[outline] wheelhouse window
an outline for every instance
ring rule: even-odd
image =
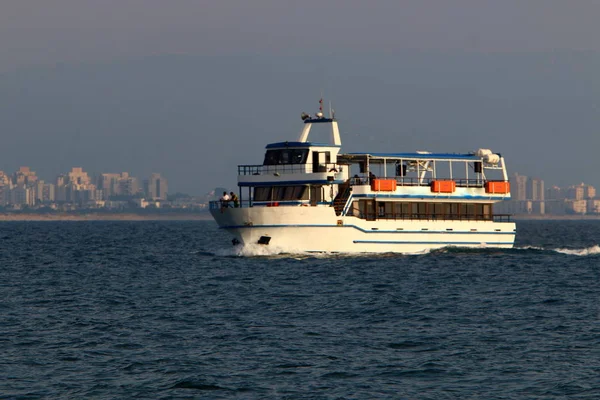
[[[308,153],[308,149],[279,149],[275,150],[267,150],[264,160],[263,165],[269,165],[292,164],[305,164],[307,159]]]
[[[254,201],[290,201],[309,200],[307,186],[272,186],[270,187],[256,187],[254,190]]]

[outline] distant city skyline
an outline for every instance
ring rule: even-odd
[[[34,170],[27,166],[22,166],[13,173],[0,172],[0,207],[8,206],[14,208],[20,209],[24,207],[46,207],[57,208],[61,205],[70,204],[79,208],[112,208],[115,202],[126,204],[137,201],[139,207],[143,208],[150,204],[160,207],[161,202],[166,204],[169,195],[167,179],[159,173],[153,173],[146,179],[142,180],[126,172],[116,173],[101,173],[96,176],[91,176],[80,167],[73,167],[69,172],[57,175],[54,179],[48,181],[41,179]]]
[[[544,180],[536,177],[531,177],[517,173],[510,175],[511,189],[511,199],[496,205],[496,211],[519,215],[562,215],[566,214],[593,215],[600,215],[600,199],[596,198],[596,187],[582,182],[564,187],[554,186],[546,186]]]

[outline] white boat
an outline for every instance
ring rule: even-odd
[[[494,203],[510,199],[510,186],[503,156],[483,148],[467,154],[435,153],[421,151],[409,153],[341,153],[341,140],[337,121],[333,115],[325,117],[321,111],[313,116],[302,113],[304,126],[297,140],[268,144],[262,165],[238,165],[239,206],[235,208],[233,202],[210,202],[210,211],[220,228],[229,232],[235,245],[245,246],[264,245],[281,252],[404,253],[419,253],[448,246],[512,248],[517,228],[509,215],[493,214]],[[307,141],[314,124],[329,125],[332,142],[327,144]]]

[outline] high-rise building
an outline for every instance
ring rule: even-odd
[[[581,185],[572,186],[568,188],[567,193],[567,198],[573,200],[583,200],[585,197],[585,187],[584,183],[579,184]]]
[[[42,194],[43,201],[54,202],[55,200],[55,185],[50,183],[46,184],[44,184],[43,191],[43,196]]]
[[[596,194],[596,190],[593,186],[589,185],[585,185],[584,190],[584,198],[588,199],[592,199],[595,198]]]
[[[109,197],[118,195],[118,182],[122,174],[112,173],[103,173],[98,177],[97,184],[98,189],[102,190],[103,194],[103,199],[107,200],[111,198]]]
[[[38,179],[35,172],[30,170],[30,168],[25,166],[26,167],[20,167],[18,171],[13,174],[13,183],[16,185],[25,185],[30,186],[34,184]]]
[[[18,185],[10,190],[10,204],[25,206],[31,206],[35,205],[35,199],[33,194],[33,190],[31,188],[27,187],[23,184],[24,185]]]
[[[592,214],[599,214],[600,212],[600,200],[589,199],[588,201],[587,199],[587,213]]]
[[[127,175],[122,177],[119,181],[118,189],[120,194],[124,196],[133,196],[137,194],[139,189],[138,179]]]
[[[11,186],[7,185],[0,184],[0,206],[4,206],[8,204],[9,204],[10,200],[10,187]]]
[[[53,184],[46,184],[43,180],[39,180],[33,187],[34,191],[34,195],[36,203],[51,202],[55,202],[55,189],[54,191],[55,185]]]
[[[0,185],[9,185],[13,182],[12,181],[8,175],[7,175],[2,171],[0,171]]]
[[[167,180],[158,173],[153,173],[148,180],[144,182],[146,197],[153,200],[166,200],[168,191]]]
[[[67,193],[66,185],[68,181],[67,179],[68,179],[66,175],[61,174],[57,176],[56,180],[55,191],[55,200],[58,202],[66,202],[67,200]]]
[[[539,201],[544,201],[544,181],[538,178],[531,178],[527,180],[526,189],[527,187],[526,195],[528,200]]]
[[[86,172],[83,171],[81,167],[73,167],[71,171],[68,175],[69,182],[79,185],[86,186],[90,184],[91,180]]]
[[[546,192],[546,200],[564,200],[565,198],[565,191],[561,188],[557,186],[553,186],[553,187],[547,189]]]
[[[527,176],[522,175],[515,173],[512,180],[513,184],[512,183],[513,189],[511,195],[512,200],[519,201],[523,201],[527,200],[527,183],[528,179]]]
[[[55,185],[50,183],[46,183],[42,180],[39,180],[34,187],[35,189],[35,195],[36,203],[46,203],[55,201]]]
[[[565,208],[567,213],[574,214],[585,214],[587,210],[587,201],[585,200],[575,200],[571,199],[569,200],[565,200]]]
[[[117,187],[120,175],[121,174],[100,174],[96,184],[99,187],[97,188],[102,190],[102,194],[106,200],[113,196],[117,194]]]
[[[127,172],[122,172],[121,174],[113,173],[102,173],[98,179],[98,189],[103,190],[103,198],[107,200],[114,196],[133,196],[137,194],[139,190],[138,178],[132,176]]]

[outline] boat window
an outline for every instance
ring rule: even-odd
[[[476,204],[476,209],[475,214],[477,218],[483,218],[484,216],[484,205],[482,204]]]
[[[432,203],[430,206],[430,213],[435,216],[438,217],[442,217],[444,214],[444,204],[442,203]]]
[[[418,216],[418,203],[410,203],[410,213],[414,219],[415,218]]]
[[[484,219],[491,219],[492,217],[492,205],[490,204],[484,204],[483,207],[483,215]]]
[[[449,216],[452,214],[452,210],[451,203],[442,203],[443,211],[443,215]]]
[[[271,188],[269,187],[256,187],[254,190],[254,201],[267,201],[270,199],[271,195]]]
[[[297,186],[283,186],[261,187],[256,187],[254,190],[254,201],[277,201],[308,200],[308,194],[307,187],[299,185]]]
[[[305,186],[293,186],[292,199],[295,200],[308,199],[308,194],[307,187]]]
[[[262,164],[267,165],[272,165],[279,164],[280,152],[279,150],[268,150],[265,155],[264,163]]]
[[[320,202],[324,201],[325,197],[325,194],[323,186],[319,185],[314,185],[316,186],[310,186],[310,197],[311,205],[316,205]]]
[[[476,215],[476,205],[474,204],[467,204],[467,212],[466,214],[467,216],[472,218],[473,217]]]
[[[364,201],[365,206],[365,210],[364,214],[366,215],[366,219],[369,220],[374,220],[375,218],[375,201],[369,200],[365,200],[367,201]],[[362,199],[361,202],[363,202]]]
[[[426,219],[427,217],[427,203],[412,203],[415,204],[417,207],[417,214],[419,219]]]
[[[406,203],[401,203],[398,202],[394,203],[394,211],[395,215],[401,216],[403,213],[403,208],[402,206],[406,204],[407,205]]]
[[[276,150],[267,150],[264,160],[263,165],[293,164],[305,164],[307,159],[308,153],[308,149],[278,149]]]
[[[383,202],[378,202],[378,216],[381,217],[385,217],[385,203]]]
[[[284,200],[302,200],[306,191],[306,186],[286,186],[288,187],[283,187],[284,191],[280,195],[279,199]]]
[[[394,203],[392,202],[386,202],[385,205],[385,216],[388,218],[393,216],[394,214]]]
[[[276,187],[272,187],[272,200],[283,200],[285,196],[285,187],[281,187],[277,186]]]
[[[469,220],[489,220],[493,219],[493,207],[491,204],[469,203],[452,203],[402,202],[376,202],[376,206],[372,200],[359,200],[358,205],[354,203],[349,215],[359,216],[361,218],[372,219],[376,218],[395,219],[422,219]]]
[[[349,214],[354,216],[359,217],[361,216],[361,212],[360,203],[359,201],[353,201],[351,207]]]
[[[448,215],[457,216],[459,215],[459,203],[448,203],[449,210]]]
[[[411,207],[410,203],[398,203],[397,206],[399,206],[400,209],[397,213],[404,216],[410,216],[411,212]]]

